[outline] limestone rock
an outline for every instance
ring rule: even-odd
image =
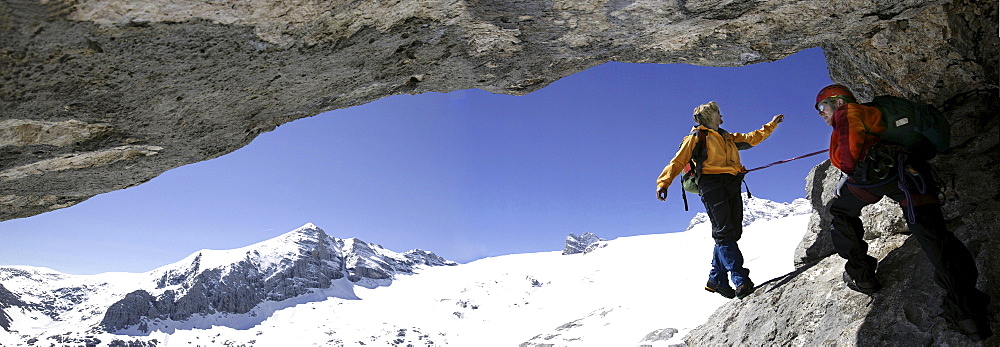
[[[917,97],[937,105],[962,102],[981,120],[986,107],[995,104],[997,73],[996,22],[980,20],[996,13],[994,4],[972,1],[914,0],[886,2],[846,1],[833,11],[826,2],[785,0],[773,1],[541,1],[417,0],[395,2],[270,0],[192,2],[172,0],[10,0],[0,3],[0,72],[0,173],[0,220],[25,217],[79,203],[94,195],[141,184],[174,167],[222,156],[249,143],[254,137],[288,121],[362,104],[387,96],[475,88],[512,95],[527,94],[568,75],[608,61],[734,66],[777,60],[807,47],[825,47],[834,80],[848,84],[861,94],[888,93]],[[52,161],[76,158],[72,165]],[[987,127],[972,134],[990,134]]]
[[[829,207],[834,197],[834,191],[840,177],[840,171],[827,160],[813,169],[806,178],[806,185],[807,197],[812,202],[813,210],[808,230],[795,252],[794,264],[798,267],[822,259],[835,253],[829,233],[832,219],[829,213]],[[885,253],[899,245],[891,244],[882,244],[886,237],[896,234],[905,234],[909,232],[903,217],[903,211],[899,204],[886,197],[877,203],[862,208],[862,222],[866,231],[864,239],[870,243],[869,251],[878,254]]]
[[[816,261],[835,253],[829,234],[831,222],[829,211],[829,202],[833,199],[835,187],[842,173],[827,160],[812,169],[806,178],[806,198],[812,203],[813,211],[810,218],[808,231],[794,253],[794,262],[797,267]]]

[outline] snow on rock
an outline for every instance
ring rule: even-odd
[[[751,197],[744,194],[742,199],[744,207],[743,220],[742,225],[745,227],[757,221],[764,221],[811,213],[813,208],[807,199],[796,199],[789,203],[774,202],[769,200]],[[709,218],[706,213],[700,212],[691,220],[686,230],[689,230],[700,224],[710,222]]]
[[[28,305],[20,300],[19,296],[11,292],[4,287],[2,283],[0,283],[0,326],[6,331],[10,331],[11,316],[3,310],[15,307],[23,307]]]
[[[590,232],[586,232],[578,236],[572,233],[566,237],[566,244],[562,254],[565,255],[585,253],[589,253],[595,249],[606,246],[606,243],[603,243],[605,240]]]

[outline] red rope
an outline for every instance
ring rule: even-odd
[[[752,169],[747,170],[747,172],[763,169],[771,166],[788,162],[808,157],[823,153],[828,151],[828,148],[823,150],[814,152],[793,158],[783,160],[775,162],[759,167]]]

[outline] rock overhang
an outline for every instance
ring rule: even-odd
[[[0,220],[24,217],[72,205],[98,194],[141,184],[167,170],[229,153],[282,123],[332,110],[359,105],[387,96],[474,88],[518,96],[540,89],[558,79],[608,61],[733,66],[777,60],[806,48],[821,46],[826,50],[832,77],[857,89],[859,94],[891,93],[939,104],[964,92],[986,89],[995,73],[996,58],[984,58],[991,48],[973,49],[977,28],[954,29],[991,7],[944,1],[848,2],[834,11],[823,1],[499,1],[459,0],[375,2],[333,1],[256,1],[195,3],[183,1],[56,0],[41,2],[21,0],[0,4],[0,25],[12,33],[1,37],[0,64],[7,67],[0,93],[0,156]],[[24,135],[25,124],[68,132],[63,137]],[[912,58],[909,69],[895,65]],[[930,76],[938,83],[919,80]]]

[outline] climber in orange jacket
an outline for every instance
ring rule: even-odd
[[[878,108],[858,104],[853,94],[847,87],[835,84],[823,88],[817,96],[815,106],[821,116],[833,129],[830,142],[830,161],[844,173],[828,209],[832,217],[831,239],[838,254],[847,260],[843,279],[847,288],[870,295],[880,290],[882,286],[877,274],[877,259],[867,254],[868,246],[864,239],[865,232],[860,218],[862,207],[878,202],[884,195],[900,203],[905,213],[912,210],[912,218],[907,218],[908,227],[923,249],[935,270],[935,280],[946,292],[942,305],[946,319],[964,333],[981,340],[990,337],[992,332],[986,310],[990,297],[976,288],[978,273],[974,259],[964,244],[947,229],[931,167],[926,161],[927,153],[893,144],[880,138],[887,128],[881,112]],[[903,180],[904,176],[920,178]],[[923,187],[916,187],[915,181],[919,181]]]
[[[777,115],[760,129],[747,133],[730,133],[718,127],[724,122],[718,106],[714,101],[694,108],[694,119],[699,125],[693,128],[691,134],[684,138],[676,154],[657,179],[657,199],[665,201],[670,183],[676,178],[691,159],[700,138],[705,140],[705,153],[698,185],[700,195],[712,225],[712,235],[715,240],[712,267],[705,289],[728,298],[738,297],[742,299],[754,291],[754,285],[749,276],[749,270],[743,266],[744,260],[737,243],[742,235],[743,208],[740,184],[747,170],[741,163],[738,151],[751,148],[765,140],[783,120],[783,115]],[[729,273],[737,289],[730,287]]]

